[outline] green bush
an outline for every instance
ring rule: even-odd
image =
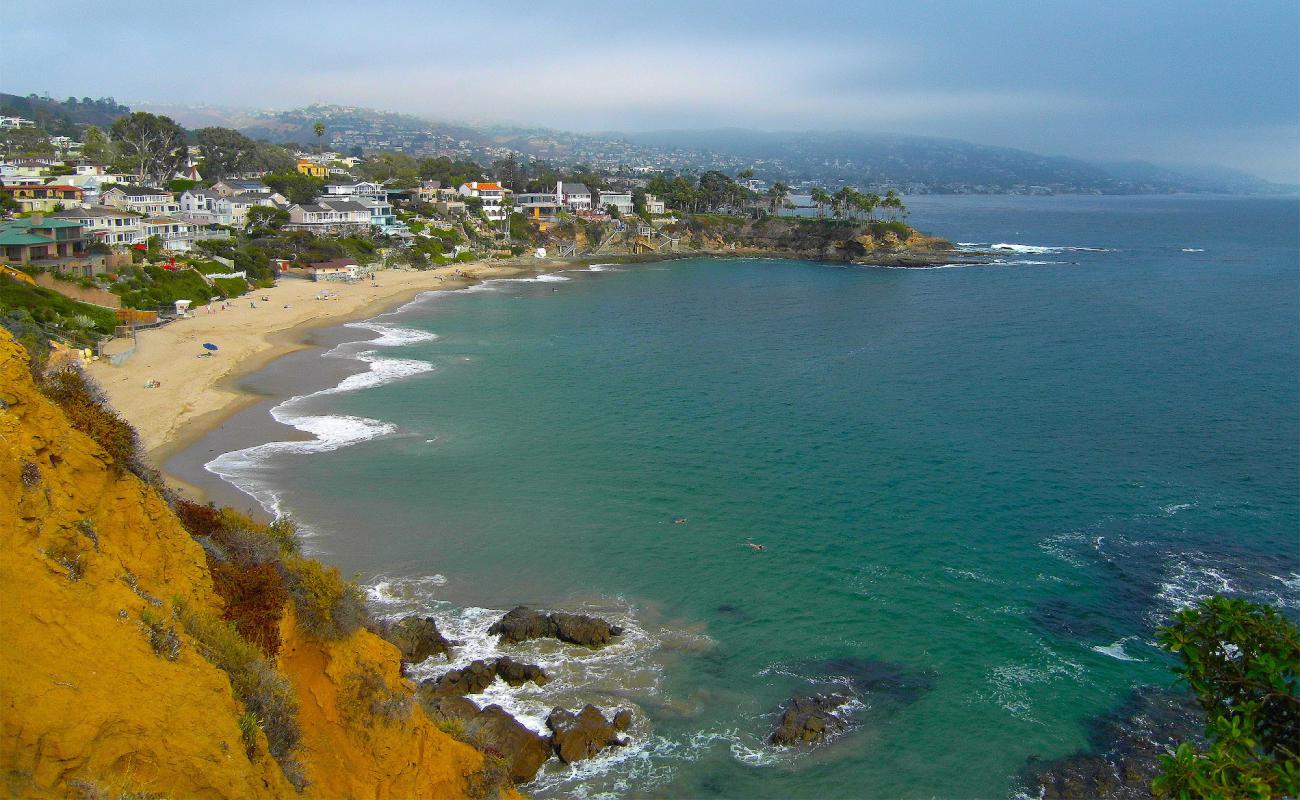
[[[44,287],[34,286],[5,275],[0,277],[0,314],[8,316],[17,311],[25,311],[32,321],[66,330],[71,333],[94,339],[112,334],[116,325],[116,318],[112,311],[102,307],[76,301]]]
[[[269,751],[290,783],[300,789],[307,784],[297,754],[301,746],[301,732],[298,720],[298,705],[291,686],[256,649],[242,638],[231,623],[198,613],[177,601],[176,613],[186,631],[197,643],[198,651],[204,658],[227,674],[234,694],[243,705],[247,714],[252,714],[267,738]],[[240,723],[243,734],[245,726],[242,714]]]
[[[1162,757],[1162,774],[1151,784],[1154,795],[1171,797],[1260,798],[1300,796],[1300,629],[1274,609],[1240,599],[1212,597],[1177,613],[1172,624],[1158,631],[1159,645],[1181,658],[1174,670],[1191,688],[1206,713],[1206,732],[1211,744],[1206,752],[1198,752],[1188,741],[1179,745],[1173,755]]]
[[[72,427],[90,437],[110,455],[110,469],[117,474],[128,469],[149,482],[156,483],[157,476],[140,457],[136,431],[111,409],[98,389],[78,367],[69,367],[44,375],[38,385],[45,395],[60,406]]]
[[[286,560],[287,580],[290,594],[294,601],[298,624],[307,634],[319,640],[334,641],[346,638],[369,622],[369,614],[366,608],[362,591],[355,582],[345,581],[336,567],[327,567],[314,560],[296,557]]]
[[[240,296],[248,292],[249,288],[249,284],[241,277],[227,278],[213,277],[213,285],[227,298],[232,298]]]

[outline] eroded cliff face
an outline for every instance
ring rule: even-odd
[[[438,730],[409,698],[411,686],[401,678],[398,650],[364,629],[336,642],[317,642],[298,629],[290,606],[281,623],[282,644],[276,664],[296,694],[303,746],[299,758],[308,783],[299,793],[269,753],[265,735],[253,728],[227,674],[210,663],[173,614],[178,605],[215,616],[223,612],[203,552],[156,489],[113,464],[111,456],[92,439],[72,428],[62,410],[39,391],[30,377],[25,351],[0,330],[0,656],[0,765],[10,797],[116,797],[129,791],[198,798],[380,798],[460,797],[484,791],[484,755]]]

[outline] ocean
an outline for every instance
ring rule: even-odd
[[[694,259],[643,265],[607,265],[423,296],[392,313],[322,334],[320,349],[294,356],[248,381],[269,397],[196,446],[188,458],[302,524],[310,551],[360,577],[380,614],[429,613],[460,646],[455,664],[498,653],[485,628],[513,605],[584,610],[628,626],[620,643],[596,653],[551,643],[504,649],[553,673],[548,687],[495,688],[487,695],[539,730],[553,705],[635,709],[631,745],[569,768],[552,761],[526,790],[536,797],[1007,797],[1017,792],[1029,758],[1054,759],[1086,747],[1090,721],[1119,706],[1134,686],[1171,686],[1170,660],[1153,646],[1154,630],[1177,608],[1216,591],[1248,596],[1300,612],[1300,200],[1203,197],[920,197],[907,199],[916,227],[1001,256],[990,266],[893,269],[762,259]],[[793,694],[838,687],[857,691],[849,731],[812,752],[781,751],[764,744],[780,705]],[[447,665],[426,661],[416,677],[438,675]]]

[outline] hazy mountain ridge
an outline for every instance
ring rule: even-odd
[[[512,154],[605,168],[645,166],[674,171],[754,169],[760,179],[793,183],[812,181],[825,185],[896,186],[908,193],[1182,193],[1288,194],[1300,192],[1300,186],[1280,184],[1225,167],[1159,165],[1141,161],[1097,163],[951,139],[898,134],[846,132],[768,132],[738,129],[666,130],[635,133],[607,132],[588,134],[544,128],[503,125],[482,126],[434,121],[414,115],[341,105],[312,105],[283,112],[142,103],[137,108],[167,114],[188,128],[218,125],[236,128],[253,137],[303,145],[318,143],[313,127],[319,122],[327,127],[319,143],[344,152],[398,150],[417,155],[450,155],[489,161]]]

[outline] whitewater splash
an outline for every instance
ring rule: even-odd
[[[270,409],[271,416],[278,422],[310,435],[306,440],[274,441],[222,454],[205,464],[204,468],[251,496],[268,513],[278,517],[284,513],[282,494],[271,484],[276,471],[269,466],[276,455],[329,452],[394,433],[396,425],[362,416],[314,414],[306,410],[309,401],[318,397],[370,388],[434,370],[432,363],[411,359],[383,358],[376,348],[400,346],[437,339],[436,334],[372,320],[349,323],[345,326],[379,333],[378,338],[341,344],[325,353],[323,357],[352,359],[367,364],[368,370],[344,378],[337,386],[290,398]]]
[[[567,766],[552,759],[528,786],[529,794],[580,797],[654,787],[673,777],[672,762],[698,759],[703,745],[715,741],[733,745],[733,737],[726,734],[696,733],[697,741],[674,741],[653,732],[643,704],[669,702],[668,691],[664,684],[666,655],[675,652],[697,652],[712,647],[712,640],[702,633],[664,628],[650,628],[640,622],[634,608],[622,599],[591,601],[569,610],[599,616],[625,629],[610,645],[596,651],[547,639],[504,646],[487,629],[505,614],[505,609],[456,606],[438,597],[438,591],[449,582],[443,575],[399,578],[379,576],[365,586],[369,605],[377,617],[391,621],[413,614],[435,617],[441,632],[455,643],[451,660],[435,657],[408,668],[409,678],[420,682],[480,660],[486,661],[505,656],[542,667],[552,679],[543,687],[528,682],[517,688],[497,680],[485,691],[469,697],[480,707],[495,703],[533,731],[548,735],[545,720],[554,707],[579,708],[590,702],[610,712],[621,707],[634,711],[627,747],[609,749],[593,759]]]
[[[1084,246],[1053,246],[1031,245],[1012,243],[993,243],[988,249],[1025,254],[1046,254],[1070,252],[1112,252],[1107,248]]]

